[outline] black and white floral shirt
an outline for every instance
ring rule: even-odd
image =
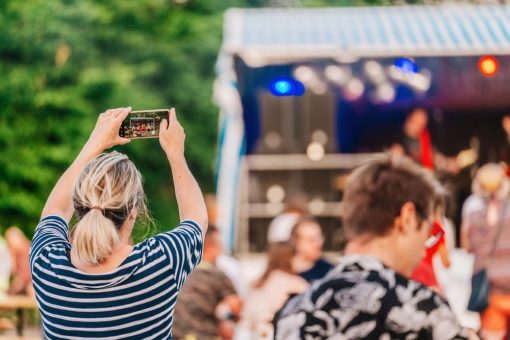
[[[275,318],[275,340],[284,340],[303,339],[307,340],[324,339],[388,339],[432,339],[436,340],[449,339],[467,339],[467,331],[461,327],[445,299],[422,285],[408,279],[385,266],[375,257],[351,255],[344,257],[338,265],[323,279],[317,282],[306,292],[289,300]]]

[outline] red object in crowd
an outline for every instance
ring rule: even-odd
[[[434,222],[434,224],[429,234],[426,244],[426,254],[420,263],[415,269],[411,276],[412,280],[419,282],[429,287],[439,287],[439,285],[434,271],[433,264],[433,258],[436,252],[437,252],[441,245],[445,246],[445,233],[443,228],[438,222]]]
[[[434,169],[433,156],[432,144],[430,134],[428,130],[429,129],[424,129],[420,134],[419,138],[421,151],[421,162],[424,167],[430,169]]]

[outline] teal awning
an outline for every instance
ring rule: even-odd
[[[285,9],[281,8],[253,9],[231,9],[226,15],[223,50],[228,53],[241,55],[257,63],[265,64],[271,61],[281,61],[314,57],[335,57],[344,58],[398,56],[447,56],[493,54],[497,55],[510,54],[510,5],[500,5],[448,4],[443,5],[383,7],[313,8]]]

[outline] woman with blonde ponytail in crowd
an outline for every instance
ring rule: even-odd
[[[103,153],[106,149],[130,142],[118,135],[119,127],[132,108],[110,109],[101,114],[89,139],[75,160],[59,180],[48,198],[34,236],[30,257],[30,266],[46,339],[171,339],[173,313],[177,296],[186,278],[200,261],[202,255],[203,237],[207,228],[207,213],[203,197],[199,187],[188,168],[184,156],[184,132],[175,115],[175,109],[170,111],[169,121],[162,120],[159,141],[170,163],[181,222],[173,231],[162,233],[134,245],[130,239],[136,220],[150,221],[140,173],[126,155],[117,152]],[[74,214],[78,222],[69,231],[68,224]]]

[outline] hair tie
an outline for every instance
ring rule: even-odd
[[[100,210],[102,214],[103,213],[104,215],[104,209],[98,206],[94,206],[90,208],[91,210],[94,209]]]

